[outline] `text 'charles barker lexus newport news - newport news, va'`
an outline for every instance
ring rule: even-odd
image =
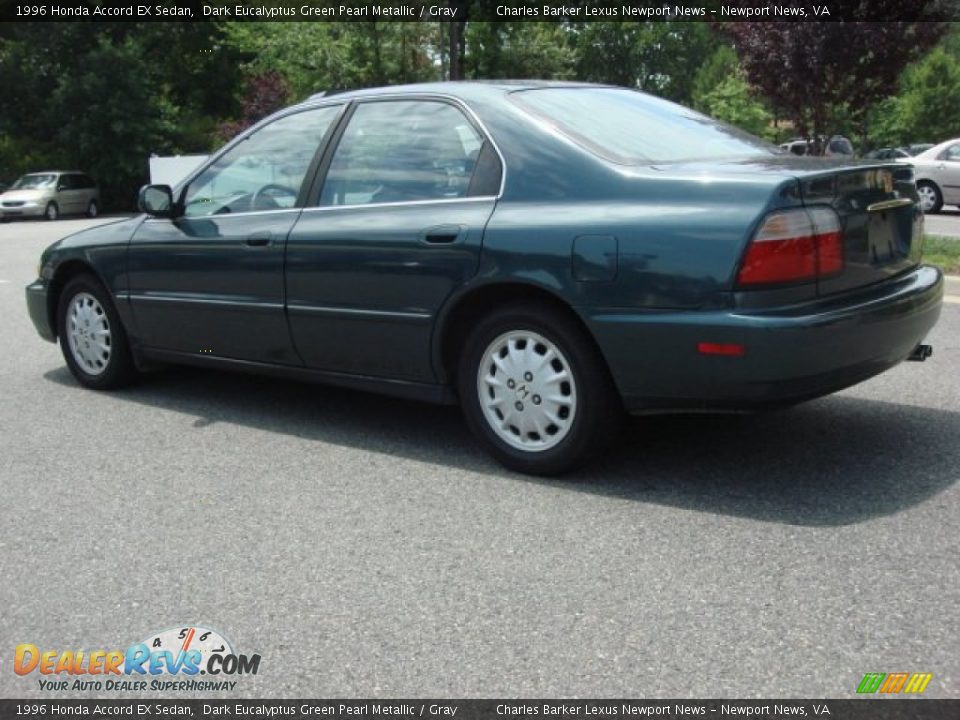
[[[601,4],[597,5],[496,5],[496,15],[500,17],[560,19],[612,19],[616,18],[640,20],[659,19],[747,19],[760,18],[801,19],[809,17],[831,18],[830,6],[821,4],[807,6],[785,5],[768,5],[760,7],[746,7],[738,5],[723,5],[718,8],[707,8],[702,6],[682,5],[642,6],[628,5]]]
[[[129,382],[154,364],[181,363],[275,374],[460,406],[477,439],[503,464],[518,471],[553,475],[597,454],[614,439],[623,413],[742,411],[789,405],[847,388],[909,359],[925,360],[932,350],[923,340],[939,318],[945,281],[937,268],[922,263],[924,218],[912,166],[892,162],[799,157],[681,106],[625,88],[565,82],[501,81],[422,84],[321,95],[265,119],[214,155],[175,188],[153,184],[140,191],[141,215],[70,235],[43,252],[37,278],[26,290],[29,314],[42,338],[60,343],[67,365],[81,385],[104,390]]]

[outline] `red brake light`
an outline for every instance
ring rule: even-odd
[[[768,215],[752,239],[741,265],[737,280],[739,286],[803,282],[839,272],[843,269],[843,251],[839,220],[835,212],[827,207],[776,211]]]

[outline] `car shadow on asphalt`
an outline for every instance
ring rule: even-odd
[[[957,481],[960,467],[960,413],[837,395],[786,410],[752,415],[663,415],[630,419],[619,442],[601,458],[559,479],[531,478],[506,471],[486,455],[472,439],[455,407],[434,406],[354,391],[263,377],[188,368],[170,368],[147,376],[135,386],[109,395],[118,402],[132,402],[194,416],[200,443],[203,428],[216,423],[229,423],[477,472],[581,492],[779,523],[808,526],[841,526],[900,512],[936,496]],[[62,367],[44,374],[51,382],[78,387],[66,368]]]

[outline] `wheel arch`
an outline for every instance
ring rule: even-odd
[[[58,334],[57,310],[64,287],[74,278],[80,275],[89,275],[93,277],[106,289],[106,285],[91,264],[83,260],[75,258],[71,258],[61,262],[56,268],[48,286],[47,299],[47,317],[55,338]]]
[[[512,280],[486,283],[469,289],[447,303],[438,318],[434,334],[433,351],[434,366],[441,384],[453,384],[462,348],[470,331],[479,319],[499,308],[520,302],[535,302],[554,308],[571,318],[591,341],[606,365],[606,360],[593,334],[583,319],[570,304],[553,292],[539,285],[523,281]]]

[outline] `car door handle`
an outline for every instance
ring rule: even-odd
[[[256,233],[246,237],[245,244],[252,247],[264,247],[269,245],[271,241],[271,233]]]
[[[425,230],[422,236],[423,243],[432,244],[451,244],[457,241],[464,233],[466,229],[464,226],[454,225],[445,225],[431,228]]]

